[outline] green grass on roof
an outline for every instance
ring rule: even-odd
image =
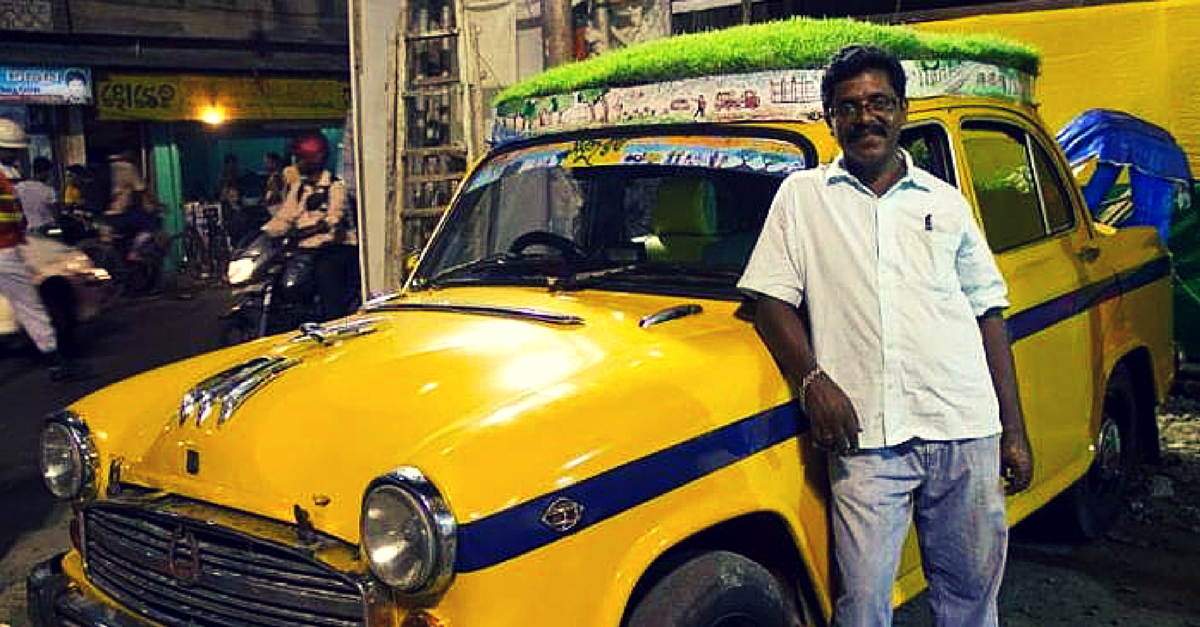
[[[589,88],[625,86],[705,76],[786,69],[821,68],[834,52],[849,44],[870,44],[886,49],[902,59],[915,60],[949,59],[972,60],[1014,68],[1034,75],[1038,74],[1039,56],[1033,47],[992,35],[961,35],[921,32],[909,27],[883,25],[846,19],[819,19],[798,17],[782,21],[740,26],[702,33],[675,36],[642,43],[585,60],[556,67],[507,88],[496,97],[495,106],[503,107],[525,98],[572,92]]]

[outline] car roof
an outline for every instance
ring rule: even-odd
[[[507,89],[497,97],[490,140],[495,146],[541,134],[626,125],[821,121],[825,113],[821,98],[822,67],[831,52],[851,43],[876,45],[897,54],[908,79],[909,100],[945,96],[976,96],[1031,103],[1038,64],[1037,52],[1025,45],[991,36],[968,36],[918,32],[907,27],[869,24],[852,20],[795,19],[656,40],[550,70]]]

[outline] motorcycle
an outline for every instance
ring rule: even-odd
[[[104,221],[90,221],[82,215],[73,216],[78,224],[69,228],[85,235],[77,244],[96,264],[106,269],[111,275],[120,292],[126,295],[139,295],[151,292],[160,284],[164,260],[167,254],[170,238],[161,227],[161,221],[155,216],[147,214],[142,225],[135,229],[119,229]]]
[[[318,319],[320,309],[313,268],[313,252],[296,246],[304,235],[291,235],[279,238],[262,233],[248,244],[234,252],[227,268],[227,280],[232,289],[233,305],[222,316],[219,339],[222,346],[228,346],[298,328],[302,323]]]

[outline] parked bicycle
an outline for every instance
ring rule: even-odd
[[[181,266],[182,270],[197,279],[222,278],[233,248],[230,236],[225,226],[225,222],[220,202],[190,202],[185,204],[187,224],[180,235],[182,251]]]

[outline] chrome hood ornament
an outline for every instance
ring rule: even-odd
[[[360,319],[353,319],[342,322],[327,324],[308,322],[300,325],[298,334],[292,338],[290,342],[314,341],[323,346],[331,346],[334,340],[350,337],[356,337],[375,332],[378,318],[362,318]]]
[[[217,427],[223,425],[244,402],[264,385],[284,371],[301,363],[296,359],[276,356],[256,358],[233,367],[206,379],[189,390],[183,397],[179,412],[179,425],[182,426],[192,419],[200,428],[214,411],[218,412]]]

